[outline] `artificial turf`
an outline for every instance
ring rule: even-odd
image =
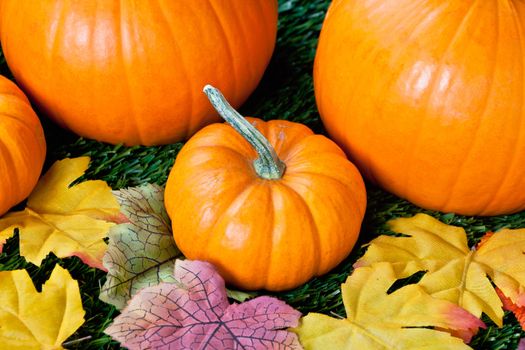
[[[305,123],[317,132],[324,133],[315,104],[311,73],[318,35],[330,0],[279,0],[280,15],[277,46],[274,55],[261,84],[241,109],[242,114],[269,119],[285,119]],[[468,234],[469,244],[474,245],[486,231],[499,229],[503,227],[514,228],[525,227],[525,212],[512,215],[480,218],[424,211],[367,183],[368,207],[358,244],[350,256],[333,271],[294,290],[276,295],[304,313],[311,311],[344,316],[339,287],[351,270],[351,266],[364,250],[356,248],[380,234],[388,233],[385,223],[392,218],[412,215],[418,212],[425,212],[449,224],[464,227]],[[46,166],[58,159],[83,155],[91,156],[92,162],[85,178],[104,179],[115,189],[149,182],[164,183],[182,143],[157,147],[134,147],[114,146],[80,138],[58,128],[44,118],[43,121],[49,148]],[[105,273],[85,265],[76,258],[58,259],[51,254],[39,268],[27,262],[19,255],[17,234],[6,243],[0,258],[0,270],[27,269],[38,288],[49,276],[55,264],[59,264],[69,270],[73,277],[79,281],[83,305],[86,311],[86,322],[65,344],[67,349],[119,349],[119,345],[102,332],[119,312],[98,299],[99,290],[105,279]],[[475,349],[516,349],[519,339],[525,336],[513,315],[507,312],[504,327],[499,329],[486,317],[482,317],[488,327],[477,334],[470,345]],[[7,65],[1,56],[0,63],[0,73],[11,77]]]

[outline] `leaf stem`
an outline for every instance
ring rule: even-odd
[[[206,85],[203,90],[213,106],[224,120],[228,123],[245,139],[250,143],[257,153],[258,157],[254,162],[254,167],[257,174],[262,178],[270,180],[278,179],[282,178],[286,166],[278,157],[274,149],[267,139],[251,124],[230,105],[219,90],[210,85]]]
[[[71,346],[69,345],[74,345],[83,341],[88,340],[92,338],[92,336],[88,335],[90,336],[87,336],[80,338],[65,342],[61,345],[64,347]]]

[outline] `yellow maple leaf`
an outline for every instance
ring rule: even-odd
[[[0,220],[0,249],[7,239],[13,235],[15,227],[20,229],[20,254],[30,262],[39,265],[50,251],[59,257],[78,256],[88,265],[102,269],[102,258],[107,247],[103,240],[109,230],[115,223],[106,220],[116,220],[119,214],[119,205],[110,188],[103,180],[88,181],[69,187],[71,183],[83,175],[89,164],[89,156],[71,159],[58,160],[41,179],[27,201],[27,205],[24,211],[9,213]]]
[[[0,350],[41,350],[62,349],[61,343],[75,332],[84,322],[84,316],[78,284],[70,275],[68,271],[56,265],[48,281],[43,285],[41,294],[37,292],[31,279],[25,270],[20,270],[0,272],[0,334]]]
[[[380,350],[403,349],[425,349],[429,350],[446,349],[452,350],[470,349],[461,339],[452,337],[449,333],[428,328],[430,326],[442,329],[472,332],[485,325],[478,319],[453,303],[431,297],[419,285],[408,285],[390,294],[386,292],[398,278],[391,263],[378,263],[371,267],[357,268],[342,286],[341,290],[347,318],[339,319],[316,313],[310,313],[302,318],[300,326],[294,330],[299,336],[301,343],[306,350],[355,349]]]
[[[356,263],[356,267],[369,265],[379,262],[391,262],[399,276],[406,277],[418,271],[428,271],[418,283],[432,296],[453,302],[480,318],[483,311],[498,325],[502,325],[503,310],[501,301],[487,276],[517,305],[525,305],[525,229],[513,230],[505,229],[498,232],[489,238],[477,249],[468,247],[466,233],[462,228],[447,225],[425,214],[418,214],[411,218],[401,218],[390,221],[389,225],[392,231],[408,235],[408,237],[400,237],[380,236],[371,242],[364,256]]]

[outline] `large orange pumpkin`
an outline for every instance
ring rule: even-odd
[[[187,138],[205,125],[218,119],[201,93],[201,86],[211,81],[221,88],[234,105],[240,105],[257,85],[271,56],[275,42],[277,22],[277,0],[89,0],[85,1],[51,0],[26,1],[14,0],[2,0],[0,6],[0,28],[1,42],[7,62],[20,86],[44,113],[63,126],[82,136],[112,143],[139,144],[147,145],[169,143]]]
[[[505,1],[493,0],[439,0],[335,0],[330,7],[322,29],[315,61],[314,76],[316,98],[322,119],[330,135],[348,154],[365,176],[392,192],[422,207],[448,212],[485,215],[511,213],[525,209],[525,2],[514,0]]]
[[[165,204],[172,223],[175,242],[187,258],[210,261],[216,265],[226,281],[245,289],[285,290],[295,287],[332,269],[349,254],[358,236],[366,205],[365,187],[359,173],[340,148],[324,136],[316,135],[304,125],[281,120],[265,121],[253,118],[245,120],[230,107],[215,89],[208,87],[204,90],[229,124],[213,124],[199,131],[182,148],[169,175],[165,193]]]
[[[13,83],[0,75],[0,216],[7,212],[11,207],[25,199],[30,193],[36,184],[41,172],[45,158],[46,146],[43,130],[39,120],[23,92]]]

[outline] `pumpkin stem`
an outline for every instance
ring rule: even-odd
[[[267,139],[250,123],[231,106],[219,90],[210,85],[206,85],[203,90],[213,106],[224,120],[229,124],[245,139],[251,144],[258,154],[258,158],[254,162],[254,167],[257,174],[264,179],[281,179],[285,170],[285,165],[278,157],[274,149]]]

